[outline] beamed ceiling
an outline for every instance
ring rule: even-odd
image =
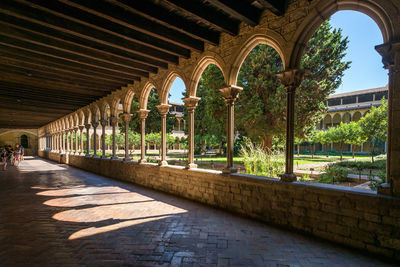
[[[278,15],[284,14],[290,1],[272,0],[118,0],[62,0],[58,1],[28,0],[0,0],[0,128],[34,128],[39,127],[91,103],[126,85],[134,83],[172,64],[178,64],[179,58],[189,58],[192,51],[203,51],[205,43],[217,45],[222,32],[232,35],[237,35],[241,21],[253,26],[257,24],[263,9],[268,9]]]

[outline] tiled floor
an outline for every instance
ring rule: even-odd
[[[0,266],[208,266],[382,266],[389,265],[370,255],[348,249],[309,237],[276,228],[173,196],[95,175],[70,167],[35,158],[23,161],[19,168],[12,167],[0,173]]]

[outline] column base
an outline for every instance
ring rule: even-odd
[[[104,159],[108,159],[108,157],[104,155],[103,155],[99,158]]]
[[[113,156],[109,159],[114,160],[119,160],[119,158],[117,156]]]
[[[377,189],[377,193],[379,194],[388,195],[392,195],[391,190],[390,184],[386,183],[382,183],[384,184],[379,185]]]
[[[147,160],[145,159],[140,159],[139,162],[141,164],[147,163]]]
[[[132,158],[128,157],[126,158],[125,158],[122,160],[128,162],[132,161]]]
[[[237,171],[237,169],[233,167],[227,167],[223,169],[222,172],[224,174],[236,173]]]
[[[95,154],[91,157],[94,158],[100,158],[99,155]]]
[[[198,165],[194,163],[189,163],[191,164],[188,164],[184,167],[187,169],[191,169],[199,167],[198,166]]]
[[[279,176],[281,181],[286,182],[293,182],[297,181],[297,178],[295,174],[293,173],[287,173],[283,174],[280,174]]]
[[[157,164],[160,166],[167,166],[168,164],[168,162],[164,160],[165,161],[161,161]]]
[[[79,154],[80,156],[84,156],[87,155],[83,152],[80,152]]]

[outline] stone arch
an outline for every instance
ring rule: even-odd
[[[325,129],[326,129],[331,126],[332,120],[332,116],[329,114],[328,114],[324,117],[323,121],[323,125]]]
[[[69,129],[69,119],[66,117],[65,117],[61,120],[63,120],[64,124],[63,130],[65,130]]]
[[[346,112],[344,115],[343,113],[342,120],[344,123],[348,123],[352,121],[352,118],[349,112]]]
[[[100,105],[100,119],[104,120],[108,120],[109,118],[108,119],[108,115],[107,112],[109,108],[110,110],[110,106],[107,100],[103,100]]]
[[[177,77],[179,77],[183,82],[185,86],[185,90],[187,93],[187,82],[184,76],[179,73],[175,71],[173,71],[169,73],[164,80],[164,82],[161,89],[161,93],[159,96],[159,100],[160,104],[168,104],[168,99],[169,93],[171,86]]]
[[[227,80],[225,70],[224,68],[225,64],[223,60],[220,56],[216,54],[211,54],[213,55],[207,55],[201,58],[196,65],[195,69],[193,70],[189,84],[188,92],[188,96],[196,96],[197,89],[199,81],[205,69],[211,64],[213,64],[217,66],[221,71],[224,77],[225,82]]]
[[[73,116],[74,120],[74,125],[75,127],[79,126],[79,116],[77,112],[74,112]]]
[[[358,122],[356,121],[359,121],[360,120],[362,115],[361,116],[361,112],[357,111],[353,114],[352,121]]]
[[[111,99],[110,104],[110,116],[114,116],[117,117],[118,113],[118,109],[121,99],[119,96],[115,96]]]
[[[253,48],[260,44],[266,44],[270,46],[276,50],[280,56],[282,60],[283,64],[283,69],[287,68],[286,67],[286,57],[283,51],[283,46],[284,40],[283,42],[278,34],[272,34],[273,32],[269,35],[261,34],[257,34],[253,35],[249,38],[247,40],[238,51],[238,54],[233,58],[235,59],[230,69],[229,74],[227,81],[228,85],[236,85],[237,81],[238,74],[242,64]]]
[[[74,123],[74,118],[72,113],[68,118],[69,120],[69,129],[73,129],[75,124]]]
[[[89,107],[85,107],[83,110],[84,114],[85,124],[91,124],[92,117],[92,113]]]
[[[154,84],[153,82],[147,82],[143,88],[140,95],[139,100],[139,105],[140,109],[147,109],[147,106],[148,98],[152,89],[155,88],[157,88]]]
[[[311,10],[309,14],[298,27],[293,39],[295,44],[293,47],[290,59],[290,67],[295,68],[299,68],[301,59],[304,53],[305,46],[315,32],[321,24],[335,13],[339,11],[347,10],[358,11],[370,17],[377,24],[381,31],[384,43],[391,41],[396,36],[400,35],[400,27],[396,29],[395,27],[399,24],[399,15],[396,8],[391,1],[383,0],[322,0],[315,4],[315,8]],[[389,10],[392,14],[387,14]]]
[[[336,115],[335,113],[332,119],[333,125],[335,126],[341,123],[342,119],[341,115],[340,113],[336,113]]]
[[[100,120],[100,110],[97,104],[98,103],[92,103],[94,104],[90,105],[90,111],[92,118],[91,122],[98,121]]]
[[[83,110],[82,109],[77,112],[79,121],[78,124],[79,125],[84,125],[85,123],[85,114]]]
[[[133,98],[135,94],[135,90],[131,87],[129,87],[129,88],[126,92],[124,96],[123,98],[122,96],[122,101],[123,109],[125,113],[130,113],[131,105]]]

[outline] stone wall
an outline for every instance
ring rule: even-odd
[[[177,166],[168,166],[160,167],[154,164],[140,164],[129,162],[88,158],[81,156],[69,155],[69,164],[75,167],[112,178],[130,182],[197,201],[266,222],[314,235],[329,240],[375,253],[395,258],[400,260],[400,199],[376,194],[371,192],[343,187],[319,184],[308,184],[301,182],[285,183],[273,178],[260,177],[240,174],[224,175],[217,171],[195,169],[187,170]],[[58,159],[58,154],[40,151],[41,156],[52,159]]]

